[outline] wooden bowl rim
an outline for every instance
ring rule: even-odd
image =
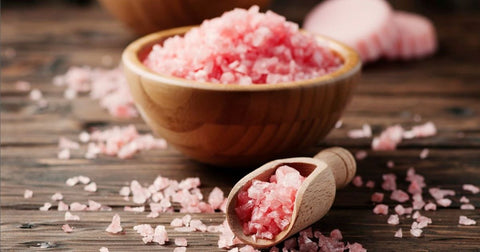
[[[288,89],[293,89],[301,87],[307,87],[335,83],[348,78],[360,71],[362,65],[359,55],[355,50],[344,44],[333,39],[319,35],[313,35],[319,40],[327,42],[330,48],[336,53],[343,58],[344,62],[343,66],[331,73],[316,78],[300,81],[271,84],[255,84],[251,85],[225,84],[206,82],[199,82],[171,76],[160,74],[146,67],[140,60],[138,55],[146,46],[151,45],[168,37],[184,34],[189,30],[199,26],[185,26],[161,31],[150,34],[140,38],[128,45],[122,54],[122,61],[123,65],[142,77],[150,80],[155,83],[159,83],[190,88],[215,91],[240,91],[244,92],[253,91],[268,91]]]

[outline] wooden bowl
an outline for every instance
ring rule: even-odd
[[[340,117],[352,95],[356,83],[360,76],[361,62],[356,52],[347,46],[333,40],[318,35],[318,40],[327,41],[334,52],[343,58],[344,64],[340,69],[330,74],[304,81],[274,84],[247,85],[202,83],[159,74],[147,68],[141,62],[150,51],[154,44],[161,43],[167,38],[176,35],[182,35],[193,27],[183,27],[150,34],[131,43],[124,51],[122,57],[125,72],[133,97],[142,116],[155,133],[163,137],[174,147],[186,155],[198,161],[221,166],[241,166],[254,165],[277,158],[300,154],[326,136]]]
[[[234,8],[248,8],[253,5],[257,5],[261,8],[265,8],[270,4],[271,0],[222,0],[218,1],[204,0],[99,0],[100,3],[115,17],[134,30],[137,34],[141,35],[176,27],[189,25],[200,24],[204,19],[208,19],[220,16],[221,14]]]

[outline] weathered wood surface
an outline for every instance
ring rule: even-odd
[[[58,136],[75,138],[80,131],[92,126],[105,126],[135,124],[142,132],[150,131],[141,119],[123,120],[112,118],[95,103],[85,97],[71,101],[63,100],[63,90],[51,84],[52,76],[63,73],[70,65],[86,65],[101,66],[102,56],[109,55],[117,63],[121,50],[135,37],[96,5],[80,8],[47,5],[41,6],[2,8],[1,37],[2,48],[1,97],[1,248],[6,251],[37,250],[40,242],[51,242],[54,250],[96,251],[103,245],[114,251],[172,250],[172,246],[162,247],[157,245],[143,246],[139,236],[131,228],[138,223],[166,224],[181,213],[163,215],[156,219],[145,219],[146,213],[138,214],[123,212],[123,207],[126,203],[118,194],[118,189],[133,178],[149,184],[157,174],[177,179],[198,175],[203,181],[202,191],[207,194],[214,186],[219,186],[227,192],[246,171],[209,167],[189,160],[174,150],[144,152],[129,161],[104,156],[95,160],[84,160],[80,151],[74,152],[71,160],[56,159]],[[306,151],[306,155],[313,155],[324,147],[339,145],[354,151],[369,148],[370,139],[353,140],[346,137],[348,129],[359,128],[364,123],[370,123],[377,134],[383,128],[391,124],[413,125],[413,114],[421,115],[424,122],[430,120],[436,123],[439,129],[438,135],[432,138],[409,140],[402,143],[396,152],[370,152],[366,159],[358,162],[358,173],[366,179],[375,179],[378,187],[382,173],[395,172],[399,177],[401,188],[408,186],[403,180],[407,168],[414,166],[420,174],[424,174],[428,185],[454,189],[460,193],[462,183],[480,184],[480,72],[478,67],[480,54],[480,18],[478,11],[460,14],[430,13],[438,28],[441,49],[434,58],[413,62],[378,62],[365,67],[362,81],[351,104],[343,117],[344,127],[335,130],[316,147]],[[466,215],[480,223],[480,194],[472,195],[465,193],[478,209],[473,211],[459,211],[458,195],[450,207],[425,214],[433,219],[433,224],[425,229],[422,238],[412,238],[407,234],[411,220],[401,222],[406,238],[396,240],[392,235],[398,227],[386,224],[387,217],[372,215],[370,197],[374,190],[349,186],[338,193],[331,212],[315,226],[326,233],[335,228],[342,229],[346,241],[362,243],[370,251],[480,251],[480,225],[466,227],[457,225],[459,215]],[[112,212],[97,212],[79,213],[83,220],[72,224],[77,230],[71,234],[62,233],[60,226],[64,224],[63,214],[56,211],[42,212],[37,210],[56,191],[64,192],[65,202],[95,200],[113,207],[113,212],[120,213],[127,233],[121,236],[109,234],[103,231],[111,220]],[[201,233],[181,234],[168,229],[171,237],[188,236],[190,251],[216,251],[217,234]],[[48,108],[38,109],[25,92],[16,91],[13,84],[18,80],[27,80],[42,91],[50,104]],[[70,188],[64,185],[66,178],[81,174],[91,177],[99,186],[98,193],[87,193],[79,187]],[[305,8],[274,7],[292,20],[301,21]],[[208,224],[220,224],[224,218],[223,213],[194,215]],[[9,47],[16,48],[16,58],[9,59],[2,53]],[[425,160],[420,160],[418,154],[422,148],[430,148],[430,156]],[[23,192],[27,188],[34,190],[33,199],[23,199]],[[384,164],[389,160],[395,161],[396,167],[390,171]],[[461,132],[466,136],[459,138],[457,132]],[[395,203],[387,199],[389,205],[394,207]]]

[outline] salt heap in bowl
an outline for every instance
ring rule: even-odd
[[[220,17],[204,21],[199,27],[191,29],[183,37],[177,36],[166,39],[162,45],[158,44],[154,45],[151,51],[143,61],[144,65],[158,73],[203,82],[246,85],[251,84],[280,83],[311,79],[336,71],[342,64],[342,59],[333,53],[325,42],[319,42],[313,36],[300,31],[297,24],[286,21],[285,17],[279,15],[273,12],[259,13],[259,6],[253,6],[249,9],[235,9],[225,13]]]

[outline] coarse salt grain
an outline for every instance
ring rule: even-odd
[[[374,188],[375,186],[375,182],[371,180],[369,180],[365,183],[365,187],[370,188]]]
[[[210,192],[208,199],[208,203],[215,209],[219,209],[222,204],[224,200],[224,194],[222,190],[220,188],[216,187]]]
[[[473,210],[475,209],[474,205],[470,204],[462,204],[460,207],[460,209],[465,210]]]
[[[397,201],[401,203],[408,201],[410,199],[409,195],[405,192],[401,190],[394,190],[391,194],[390,199]]]
[[[326,45],[315,39],[312,35],[301,33],[297,24],[287,22],[285,18],[270,11],[260,14],[258,6],[252,6],[249,10],[237,9],[225,13],[220,17],[205,21],[198,28],[194,28],[187,32],[183,37],[177,36],[169,38],[163,42],[163,45],[154,45],[151,51],[143,62],[147,67],[159,73],[202,82],[208,82],[245,85],[254,84],[288,82],[309,79],[333,72],[341,66],[341,60]]]
[[[166,229],[165,231],[165,227],[162,225],[157,225],[155,229],[153,238],[153,242],[157,242],[158,244],[163,245],[167,242],[169,241],[168,235]]]
[[[52,204],[48,202],[45,202],[43,206],[38,209],[41,211],[47,211],[51,208]]]
[[[51,199],[54,201],[59,201],[63,199],[63,195],[61,193],[57,192],[51,196]]]
[[[423,229],[416,228],[414,229],[410,229],[410,232],[412,236],[416,237],[420,237],[423,231],[421,230]]]
[[[43,95],[41,91],[37,89],[33,89],[32,91],[31,89],[30,96],[29,94],[30,99],[34,101],[38,101],[42,99],[43,97]]]
[[[60,137],[59,140],[58,144],[58,148],[63,149],[79,149],[80,146],[79,143],[76,142],[64,137]]]
[[[27,199],[32,198],[33,196],[33,191],[31,190],[26,189],[24,192],[24,198]]]
[[[429,190],[428,190],[431,196],[437,200],[444,198],[446,196],[453,196],[455,195],[455,191],[447,189],[443,189],[432,187],[433,188],[429,188]]]
[[[362,150],[361,151],[357,151],[355,154],[355,158],[358,160],[362,160],[366,158],[368,155],[368,153],[366,151]]]
[[[92,200],[88,200],[88,208],[85,210],[90,211],[99,211],[101,209],[102,205],[99,203]]]
[[[443,198],[445,199],[439,199],[436,201],[438,205],[445,207],[447,207],[451,205],[452,201],[449,199]]]
[[[90,192],[96,192],[97,190],[97,184],[95,182],[91,182],[91,183],[85,186],[84,189],[85,191]]]
[[[372,142],[372,149],[375,150],[395,150],[397,145],[401,142],[403,133],[404,133],[404,129],[399,125],[395,125],[393,126],[387,127],[380,135],[379,137],[375,137]]]
[[[74,176],[76,177],[69,178],[66,180],[66,184],[69,186],[73,186],[76,185],[79,181],[78,176]]]
[[[79,182],[83,184],[87,184],[90,183],[91,179],[89,177],[81,175],[79,175],[78,178]]]
[[[386,191],[393,191],[397,189],[396,180],[396,175],[392,173],[388,174],[383,174],[382,177],[384,181],[382,184],[382,188]]]
[[[424,150],[423,148],[419,155],[420,159],[426,159],[428,157],[429,153],[429,149],[425,148]]]
[[[436,204],[435,204],[431,202],[427,203],[424,207],[424,210],[427,211],[436,211],[437,209],[437,208]]]
[[[463,196],[460,198],[460,202],[463,203],[470,203],[470,201],[467,197]]]
[[[398,238],[402,238],[403,237],[403,233],[401,228],[399,229],[395,232],[394,237]]]
[[[185,247],[177,247],[175,248],[174,248],[173,252],[186,252],[187,250],[187,248]]]
[[[476,194],[480,192],[480,188],[474,185],[470,184],[465,184],[462,186],[463,190],[464,190],[472,192],[474,194]]]
[[[399,219],[398,215],[394,214],[392,215],[390,215],[387,221],[388,224],[393,225],[398,225],[399,223]]]
[[[70,210],[73,211],[83,211],[87,210],[88,206],[84,204],[82,204],[78,202],[74,202],[70,204]]]
[[[388,206],[384,204],[378,204],[374,207],[373,212],[374,214],[383,215],[387,215],[388,213]]]
[[[394,168],[395,164],[393,161],[389,160],[388,162],[387,160],[387,167],[391,169]]]
[[[305,178],[298,171],[291,167],[284,165],[276,169],[275,174],[270,177],[270,182],[257,180],[253,180],[251,185],[243,190],[238,195],[237,204],[235,209],[236,213],[244,227],[244,232],[247,236],[253,234],[258,238],[271,239],[287,227],[290,223],[294,205],[296,192]]]
[[[187,244],[187,239],[182,237],[178,237],[180,238],[175,238],[174,241],[175,245],[178,246],[186,247],[188,243]]]
[[[476,225],[476,221],[465,216],[460,216],[459,219],[459,224],[462,225]]]
[[[57,155],[57,158],[62,160],[66,160],[70,159],[70,150],[68,149],[64,149],[60,151],[59,151]]]
[[[372,131],[370,125],[366,124],[364,124],[361,129],[355,129],[348,131],[348,137],[352,138],[353,139],[364,138],[368,138],[372,136]]]
[[[79,221],[80,219],[81,218],[77,215],[73,215],[68,211],[66,211],[65,216],[65,220],[68,221]]]
[[[58,203],[57,210],[60,211],[68,211],[69,209],[69,205],[64,203],[63,201],[59,201]]]
[[[119,192],[119,195],[124,196],[129,196],[130,194],[130,188],[126,186],[125,186],[121,188]]]
[[[382,193],[376,192],[372,194],[371,199],[372,202],[378,203],[382,202],[384,198],[384,194]]]
[[[99,252],[109,252],[109,249],[106,247],[101,247],[99,250]]]
[[[357,176],[354,177],[352,181],[352,184],[356,187],[360,187],[364,184],[363,183],[362,177],[357,175]]]
[[[73,228],[67,224],[65,224],[62,226],[62,230],[66,233],[70,233],[73,232]]]
[[[121,226],[121,220],[119,215],[117,214],[115,214],[112,219],[112,221],[106,229],[107,232],[111,233],[116,234],[122,231],[124,229]]]
[[[145,211],[145,207],[143,206],[135,207],[125,206],[124,209],[124,211],[130,212],[134,212],[138,213],[143,212]]]
[[[426,123],[421,125],[415,126],[409,131],[405,131],[403,137],[407,139],[415,138],[417,137],[421,138],[424,137],[428,137],[436,135],[437,131],[435,124],[432,122],[428,122]]]

